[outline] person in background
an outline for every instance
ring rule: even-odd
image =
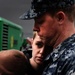
[[[35,32],[34,36],[33,36],[33,41],[32,41],[32,57],[30,58],[30,63],[32,67],[34,70],[33,70],[34,71],[34,75],[41,75],[42,72],[45,66],[45,58],[46,58],[46,56],[48,55],[48,49],[47,49],[48,47],[45,46],[45,40],[41,39],[40,36],[38,36],[37,32]],[[46,51],[45,51],[46,48]],[[35,70],[35,71],[34,71]]]
[[[48,54],[47,55],[48,51],[47,52],[48,49],[46,48],[49,48],[44,45],[44,40],[39,37],[37,33],[38,32],[34,32],[33,39],[31,38],[28,39],[31,43],[32,49],[32,57],[30,58],[28,58],[27,54],[29,53],[25,51],[24,53],[25,55],[29,60],[29,66],[28,64],[29,67],[27,75],[41,75],[44,68],[46,64],[45,63],[45,58]],[[45,53],[45,49],[47,49],[46,51]],[[33,40],[31,41],[30,39],[31,39]]]
[[[48,61],[48,65],[47,63],[46,67],[43,72],[42,75],[70,75],[74,73],[75,71],[75,28],[74,24],[75,16],[75,0],[32,0],[31,5],[31,6],[30,10],[29,10],[20,17],[20,19],[25,20],[35,19],[34,20],[34,24],[33,31],[37,31],[37,32],[40,37],[41,38],[45,40],[45,46],[46,44],[49,48],[49,50],[47,54],[48,54],[45,60]],[[45,52],[47,51],[45,50],[44,50]],[[40,60],[39,58],[40,62],[42,59]]]

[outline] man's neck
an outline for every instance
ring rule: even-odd
[[[56,39],[56,43],[55,43],[53,48],[55,48],[57,46],[69,37],[73,35],[75,32],[75,28],[73,26],[69,25],[69,26],[64,28],[60,34],[57,40]]]

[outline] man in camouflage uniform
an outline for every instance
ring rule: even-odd
[[[74,73],[75,71],[75,30],[74,26],[75,8],[75,0],[34,0],[31,2],[32,6],[31,4],[31,9],[27,12],[23,14],[20,18],[24,20],[29,19],[34,19],[35,22],[33,30],[37,32],[41,38],[43,38],[45,41],[45,46],[46,44],[49,48],[50,46],[48,53],[46,51],[48,50],[45,50],[39,52],[42,54],[42,58],[46,52],[47,53],[47,58],[45,60],[47,63],[47,65],[42,74],[43,75],[70,75]]]

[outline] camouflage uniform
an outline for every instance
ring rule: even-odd
[[[53,52],[48,56],[46,60],[49,60],[50,61],[48,65],[45,69],[43,73],[43,75],[71,75],[74,71],[75,73],[75,34],[73,35],[60,44],[59,44],[57,48],[55,48]]]
[[[73,35],[63,42],[56,48],[54,49],[52,53],[48,56],[46,60],[50,61],[49,62],[48,66],[46,67],[43,73],[43,75],[71,75],[75,70],[75,59],[74,61],[75,57],[75,34]],[[70,9],[71,11],[71,7],[75,5],[75,0],[32,0],[31,5],[30,11],[29,9],[27,12],[25,12],[21,17],[20,15],[20,19],[25,20],[29,19],[33,19],[38,18],[38,17],[43,15],[44,13],[48,12],[52,13],[57,11],[57,13],[59,9],[60,10],[64,12],[64,11],[67,12],[65,11],[69,12]]]

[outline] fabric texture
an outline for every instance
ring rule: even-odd
[[[44,70],[42,75],[71,75],[74,71],[75,73],[75,34],[73,35],[60,44],[59,43],[58,47],[53,50],[53,52],[45,59],[49,61],[48,65]]]
[[[56,9],[62,9],[72,6],[75,2],[75,0],[32,0],[31,4],[31,8],[21,16],[20,15],[20,19],[24,20],[29,19],[33,19],[40,16],[42,14],[48,11],[52,11]]]

